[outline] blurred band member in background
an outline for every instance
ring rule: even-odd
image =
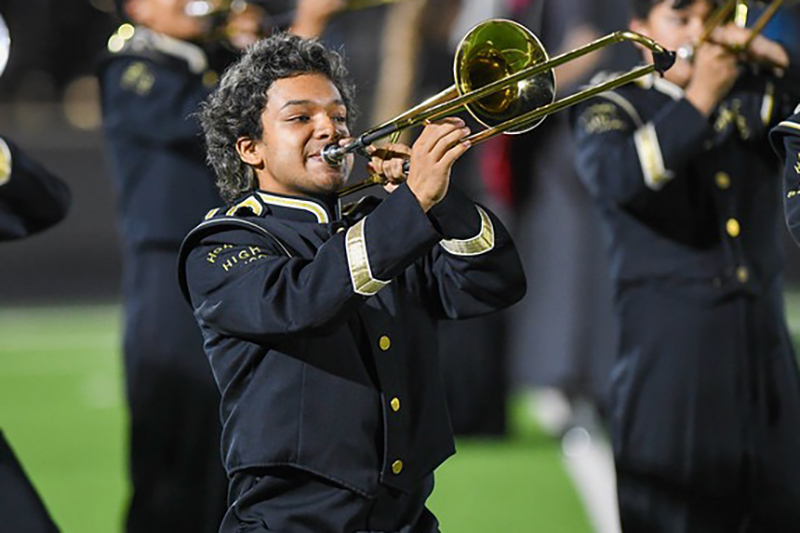
[[[71,201],[71,194],[66,184],[49,172],[35,161],[29,158],[9,140],[0,137],[0,241],[23,238],[47,229],[63,219],[66,215]]]
[[[175,270],[177,252],[182,239],[209,209],[220,204],[212,170],[206,164],[200,129],[193,115],[215,85],[219,75],[238,55],[238,48],[253,42],[264,32],[263,12],[252,4],[216,25],[213,18],[187,15],[187,0],[118,0],[119,11],[132,25],[123,25],[109,42],[110,53],[102,63],[100,73],[104,127],[116,191],[124,259],[123,293],[125,308],[124,349],[126,390],[130,413],[129,464],[133,493],[125,526],[129,532],[216,532],[224,512],[227,482],[220,458],[219,395],[206,361],[197,325],[177,286]],[[301,0],[291,25],[303,33],[318,31],[340,5],[340,1]]]
[[[729,25],[717,28],[707,43],[696,43],[714,6],[707,0],[633,0],[630,28],[651,37],[672,51],[686,44],[696,44],[693,62],[681,59],[665,75],[622,87],[581,105],[574,114],[578,147],[578,170],[602,211],[621,327],[620,352],[613,373],[610,419],[623,532],[659,532],[800,531],[800,394],[800,379],[784,315],[778,199],[780,187],[777,163],[767,141],[768,129],[788,114],[798,98],[798,59],[777,43],[759,35],[742,55],[732,51],[748,39],[750,31]]]
[[[770,138],[774,149],[784,162],[783,181],[783,190],[786,222],[790,232],[795,241],[800,245],[800,106],[798,106],[793,115],[778,124],[770,133]]]
[[[25,154],[9,140],[0,137],[0,241],[24,238],[47,229],[62,220],[69,210],[71,195],[67,185]],[[0,522],[4,531],[36,533],[50,533],[58,530],[2,433],[0,432],[0,513]]]

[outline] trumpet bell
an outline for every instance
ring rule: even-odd
[[[546,50],[537,37],[525,27],[513,21],[501,19],[493,19],[478,24],[468,32],[459,44],[454,62],[455,84],[459,94],[463,95],[549,59]],[[556,94],[555,75],[551,69],[516,83],[466,105],[467,110],[478,122],[488,127],[495,126],[515,117],[553,102]],[[538,121],[513,128],[505,133],[524,133],[538,126],[545,117]]]

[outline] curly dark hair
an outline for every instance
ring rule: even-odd
[[[354,100],[354,88],[347,78],[347,73],[342,56],[335,51],[327,49],[318,40],[306,39],[286,33],[278,33],[251,45],[240,59],[226,70],[217,88],[200,107],[199,117],[205,138],[208,163],[212,166],[217,176],[217,185],[224,200],[229,203],[257,186],[253,169],[241,160],[235,148],[236,140],[242,137],[259,139],[262,135],[261,115],[267,103],[267,91],[276,80],[309,73],[319,73],[329,78],[337,88],[347,109],[348,125],[352,126],[355,113]]]

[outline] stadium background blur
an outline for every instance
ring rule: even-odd
[[[113,0],[0,0],[0,12],[9,26],[13,41],[9,64],[0,82],[0,130],[70,184],[75,202],[66,221],[54,229],[23,242],[4,244],[0,262],[0,424],[57,522],[65,532],[100,533],[120,530],[127,489],[125,474],[125,414],[121,379],[119,287],[121,263],[115,225],[114,198],[104,153],[94,64],[118,22],[113,12]],[[459,439],[459,454],[440,469],[431,506],[440,515],[445,532],[502,531],[509,533],[590,531],[589,523],[558,457],[563,453],[557,444],[545,436],[513,400],[509,403],[511,428],[506,440]],[[785,232],[788,287],[800,287],[800,252]],[[790,289],[788,296],[790,324],[795,335],[800,329],[800,301]]]

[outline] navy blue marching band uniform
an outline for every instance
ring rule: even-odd
[[[239,531],[246,526],[260,530],[316,533],[366,531],[428,533],[438,531],[437,521],[423,505],[433,486],[432,471],[455,451],[437,355],[436,321],[477,316],[506,307],[522,297],[526,283],[515,247],[499,220],[452,189],[426,216],[405,184],[381,202],[369,198],[343,219],[333,219],[329,205],[309,198],[295,198],[256,191],[232,207],[218,209],[189,234],[182,248],[179,272],[204,336],[206,352],[222,395],[223,453],[231,484],[228,512],[221,531]],[[300,522],[292,509],[303,508]]]
[[[779,123],[770,133],[770,139],[775,150],[784,162],[783,181],[783,188],[786,223],[791,234],[796,242],[800,243],[800,106],[798,106],[794,115]]]
[[[800,382],[783,310],[778,167],[767,140],[767,131],[784,115],[800,86],[788,82],[798,74],[795,60],[783,79],[744,73],[710,118],[703,117],[684,97],[682,89],[656,76],[618,89],[578,106],[573,115],[579,152],[577,163],[581,177],[601,210],[615,289],[615,304],[621,323],[619,356],[613,372],[610,423],[617,470],[621,518],[624,531],[737,531],[744,519],[757,531],[800,530]]]
[[[193,115],[213,87],[219,73],[233,57],[223,51],[216,58],[197,45],[137,27],[131,36],[130,26],[123,26],[110,42],[114,52],[100,66],[105,131],[117,196],[124,265],[123,287],[125,311],[124,351],[126,387],[130,413],[130,468],[133,490],[126,531],[216,531],[225,509],[226,480],[219,453],[219,395],[202,350],[202,338],[193,317],[180,293],[174,269],[181,240],[210,208],[220,204],[213,172],[206,165],[200,128]]]
[[[50,227],[63,219],[66,215],[71,202],[71,195],[67,185],[36,162],[27,156],[9,140],[0,138],[0,241],[23,238],[39,232]]]
[[[11,142],[0,137],[0,241],[23,238],[47,229],[63,219],[67,214],[71,201],[71,194],[66,184],[26,155]],[[0,530],[33,533],[50,533],[58,530],[2,433],[0,432],[0,502]]]

